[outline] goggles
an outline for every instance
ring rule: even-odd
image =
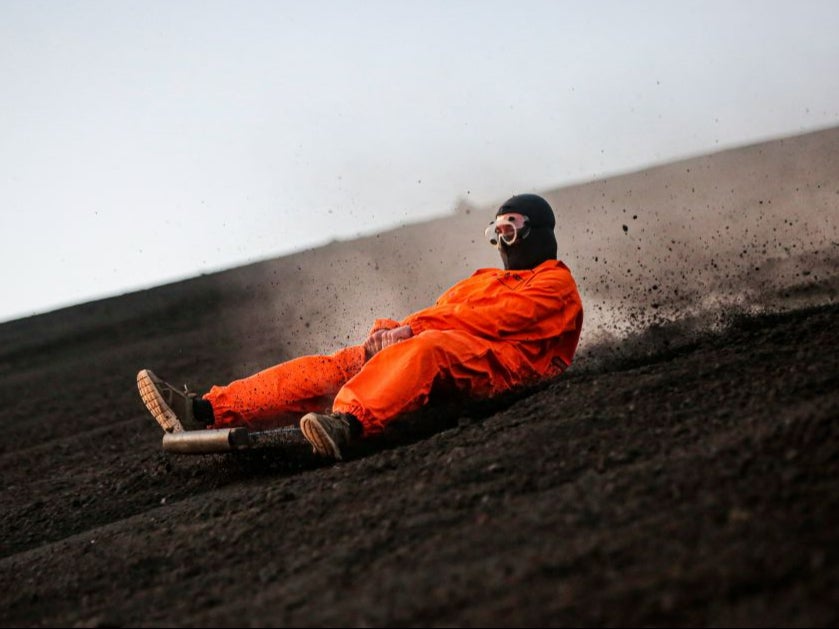
[[[508,246],[513,245],[519,237],[519,233],[521,233],[521,239],[526,238],[529,232],[528,224],[529,220],[526,216],[516,213],[498,215],[485,231],[485,236],[492,245],[497,246],[502,242]]]

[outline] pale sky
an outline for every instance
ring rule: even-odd
[[[839,1],[552,1],[248,1],[0,0],[0,321],[251,262],[441,214],[465,198],[478,205],[502,201],[513,193],[542,190],[730,147],[839,124]]]

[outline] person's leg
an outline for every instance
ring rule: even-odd
[[[339,390],[333,404],[333,412],[350,414],[360,421],[365,435],[380,433],[388,422],[399,415],[419,409],[426,404],[433,390],[449,390],[463,396],[478,399],[493,396],[520,384],[520,376],[510,366],[519,360],[511,346],[495,343],[458,331],[426,331],[416,336],[388,347],[377,354]]]
[[[361,369],[364,363],[364,347],[354,346],[339,351],[329,356],[305,356],[285,362],[224,386],[215,386],[202,398],[212,405],[214,419],[213,428],[244,426],[255,429],[295,423],[302,413],[328,408],[336,392]]]

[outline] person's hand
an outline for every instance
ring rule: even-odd
[[[364,344],[367,360],[386,347],[413,336],[413,332],[410,326],[405,325],[396,328],[384,330],[379,330],[369,335]]]

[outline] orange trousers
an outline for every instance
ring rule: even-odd
[[[312,411],[324,412],[330,410],[352,414],[362,422],[365,436],[381,432],[389,421],[404,413],[416,410],[426,404],[432,392],[447,391],[479,399],[493,396],[523,383],[522,360],[513,344],[489,340],[458,330],[429,330],[385,348],[365,362],[364,346],[352,346],[327,356],[316,355],[296,358],[225,386],[215,386],[203,397],[213,405],[216,428],[242,426],[257,430],[296,422],[302,414]]]

